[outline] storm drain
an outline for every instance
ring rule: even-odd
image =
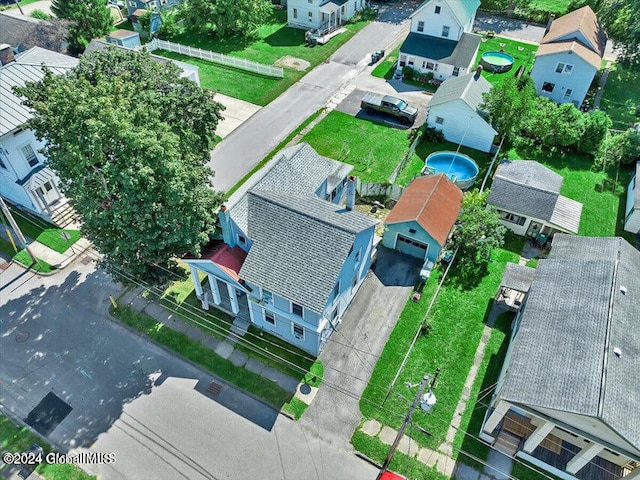
[[[87,265],[93,261],[92,257],[86,256],[79,262],[83,264],[83,265]]]
[[[217,395],[221,392],[222,388],[221,384],[215,382],[211,382],[208,386],[206,390],[209,393],[213,395]]]

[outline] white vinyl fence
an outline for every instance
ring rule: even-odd
[[[358,179],[356,186],[357,191],[359,195],[365,197],[374,196],[381,196],[390,198],[397,201],[400,197],[406,188],[401,186],[381,183],[368,183],[362,182]]]
[[[283,78],[283,68],[263,64],[210,51],[158,39],[154,39],[146,45],[147,49],[151,52],[157,49],[160,49],[210,61],[216,63],[221,64],[271,77]]]

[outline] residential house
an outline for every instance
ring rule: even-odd
[[[636,171],[628,186],[626,203],[624,231],[637,234],[640,233],[640,182],[638,181],[640,178],[640,160],[636,164]]]
[[[368,3],[364,0],[288,0],[287,5],[287,18],[288,26],[308,30],[318,30],[333,29],[346,22],[358,11],[364,8]]]
[[[32,112],[12,90],[13,86],[23,86],[28,82],[40,81],[44,76],[43,63],[54,74],[63,74],[78,64],[78,59],[38,47],[34,47],[15,56],[8,45],[2,45],[0,49],[0,57],[2,61],[0,68],[0,96],[2,103],[0,110],[0,191],[5,199],[47,219],[52,219],[54,215],[54,205],[60,206],[64,198],[59,186],[59,178],[46,164],[46,159],[41,152],[46,143],[36,138],[35,132],[23,126],[32,116]]]
[[[554,237],[549,257],[539,261],[521,309],[513,322],[511,338],[502,371],[481,430],[481,438],[507,454],[529,462],[537,468],[566,480],[630,480],[640,478],[640,322],[640,253],[622,238],[589,238],[559,234]]]
[[[129,31],[131,30],[118,29],[107,34],[105,38],[106,42],[112,44],[128,48],[133,49],[141,46],[140,36],[138,32]]]
[[[157,12],[161,10],[177,6],[181,4],[181,0],[126,0],[126,5],[129,18],[138,10],[142,10],[154,12]]]
[[[383,245],[418,258],[435,263],[452,230],[460,211],[463,195],[461,190],[443,174],[418,177],[411,182],[385,220],[385,231],[383,239]]]
[[[572,102],[579,108],[582,104],[596,72],[600,70],[606,44],[606,36],[603,28],[590,6],[585,6],[553,21],[542,39],[536,54],[534,64],[531,71],[531,76],[535,83],[538,94],[549,98],[557,103],[565,103]]]
[[[399,59],[399,67],[409,66],[422,73],[432,73],[437,80],[445,80],[450,77],[464,75],[472,71],[482,37],[472,32],[476,11],[480,4],[480,0],[425,0],[411,16],[411,25],[409,34],[400,48]]]
[[[327,339],[340,322],[345,311],[367,274],[374,251],[374,227],[379,221],[353,210],[355,198],[355,178],[347,176],[353,167],[319,155],[307,143],[284,149],[243,184],[220,210],[219,217],[222,240],[217,240],[199,256],[185,259],[190,268],[197,294],[206,302],[210,296],[216,306],[224,308],[228,304],[232,314],[248,316],[251,324],[280,338],[314,355],[319,353]],[[204,291],[199,278],[200,271],[208,276],[208,292]],[[350,191],[346,207],[340,204],[345,188]],[[241,313],[241,307],[249,311]]]
[[[67,38],[69,21],[57,19],[50,22],[41,20],[27,16],[16,16],[10,15],[5,12],[0,12],[0,45],[7,44],[12,46],[16,52],[22,52],[36,46],[49,50],[61,53],[65,52],[68,46]]]
[[[433,96],[428,105],[427,125],[442,131],[446,140],[485,152],[490,152],[497,132],[487,120],[487,116],[480,107],[483,102],[483,94],[489,92],[492,86],[481,74],[480,69],[475,73],[450,78],[444,81]]]
[[[582,204],[560,195],[563,177],[537,162],[528,160],[502,161],[496,170],[487,203],[497,208],[504,225],[518,235],[523,235],[540,240],[543,244],[557,232],[578,233],[582,210]]]

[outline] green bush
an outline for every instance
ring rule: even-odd
[[[36,9],[30,13],[30,17],[32,17],[38,19],[47,21],[51,19],[51,16],[39,9]]]
[[[402,70],[403,76],[404,79],[409,80],[414,80],[416,72],[415,71],[411,66],[405,65]]]
[[[422,139],[434,143],[441,143],[445,141],[444,135],[442,131],[436,128],[432,127],[427,127],[424,133]]]

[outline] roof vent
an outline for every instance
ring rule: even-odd
[[[620,286],[620,292],[624,295],[626,295],[627,291],[627,287],[625,286]]]
[[[615,355],[619,358],[622,356],[622,352],[620,348],[619,347],[615,347],[614,350],[613,349]]]

